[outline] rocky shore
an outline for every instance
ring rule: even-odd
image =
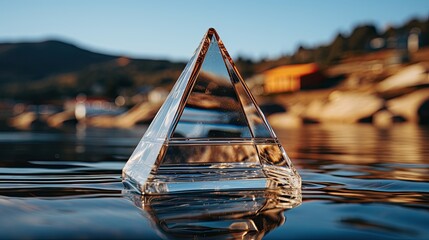
[[[325,70],[328,77],[343,75],[345,77],[335,85],[329,88],[307,90],[271,95],[261,95],[256,97],[269,121],[274,128],[296,127],[312,123],[339,123],[343,124],[366,123],[382,127],[387,127],[397,123],[429,124],[429,48],[419,52],[421,58],[411,62],[392,64],[386,61],[376,61],[369,59],[355,59],[355,62],[345,62]],[[11,113],[9,117],[3,118],[9,126],[20,129],[30,129],[34,124],[55,128],[68,124],[83,123],[88,126],[108,128],[128,128],[140,123],[148,123],[154,117],[162,102],[161,98],[157,97],[155,101],[144,101],[129,108],[121,110],[109,102],[95,102],[95,106],[106,106],[102,109],[98,109],[96,114],[90,114],[86,111],[86,116],[80,118],[77,104],[83,104],[76,100],[69,108],[65,107],[60,111],[47,111],[38,105],[32,110],[24,110],[16,114]],[[214,103],[212,99],[199,98],[192,102],[200,104]],[[9,108],[15,110],[20,108],[16,105]]]
[[[334,88],[319,90],[304,91],[276,96],[272,96],[259,99],[263,102],[275,102],[285,107],[287,111],[270,115],[268,119],[274,127],[296,127],[306,123],[371,123],[378,126],[387,126],[399,122],[407,122],[423,124],[429,124],[429,64],[422,62],[403,67],[399,67],[391,74],[381,80],[368,82],[362,84],[354,87],[350,87],[352,81],[355,76],[349,76],[341,85]]]

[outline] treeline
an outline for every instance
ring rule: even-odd
[[[288,64],[294,64],[316,62],[323,68],[336,64],[342,59],[350,56],[388,49],[406,49],[408,37],[411,33],[417,34],[419,38],[419,47],[425,47],[429,46],[429,17],[425,19],[413,19],[401,26],[390,26],[385,29],[379,29],[374,25],[369,24],[356,26],[349,34],[339,33],[330,43],[311,48],[301,45],[297,49],[293,54],[283,56],[277,59],[265,59],[255,62],[242,57],[237,60],[237,65],[239,65],[240,69],[244,69],[244,75],[249,76],[277,66]]]

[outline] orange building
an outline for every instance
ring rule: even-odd
[[[316,88],[322,84],[324,78],[319,70],[318,66],[314,63],[307,64],[287,65],[268,70],[263,73],[264,77],[264,91],[266,94],[273,93],[288,92],[292,92],[304,89]]]

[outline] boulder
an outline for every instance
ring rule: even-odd
[[[425,118],[426,114],[429,110],[429,104],[427,103],[429,100],[429,89],[421,89],[416,91],[415,91],[406,95],[393,99],[387,102],[386,105],[389,111],[396,115],[402,116],[409,121],[414,122],[419,122],[423,123],[426,121]]]
[[[379,83],[375,89],[379,92],[384,92],[397,90],[405,88],[417,86],[427,84],[429,84],[429,80],[428,69],[426,64],[419,63],[407,67],[395,74],[387,78]]]
[[[385,110],[381,110],[373,115],[373,123],[375,126],[382,127],[388,127],[392,125],[394,121],[394,115],[389,111]]]
[[[323,100],[315,99],[317,100],[313,100],[305,109],[305,111],[303,111],[301,115],[306,119],[310,119],[318,121],[320,121],[321,114],[320,116],[320,114],[326,103],[326,101],[321,101]]]
[[[267,118],[270,124],[273,128],[293,128],[300,127],[303,123],[303,122],[301,118],[293,114],[289,113],[276,113],[271,115]]]
[[[330,100],[326,104],[321,107],[318,116],[317,116],[320,122],[333,122],[354,123],[358,122],[360,119],[367,118],[371,116],[376,112],[382,108],[384,104],[384,100],[376,96],[369,94],[365,93],[353,92],[333,92],[330,96]]]

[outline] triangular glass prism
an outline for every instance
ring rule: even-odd
[[[143,194],[163,194],[193,191],[218,191],[267,189],[272,190],[301,189],[301,178],[292,164],[243,80],[215,30],[209,29],[161,108],[123,169],[124,183]]]

